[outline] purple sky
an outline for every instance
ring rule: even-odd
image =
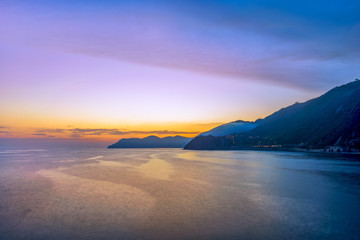
[[[177,130],[185,123],[225,122],[239,119],[250,120],[266,116],[281,107],[317,96],[325,91],[359,77],[360,55],[360,9],[358,1],[303,1],[299,2],[277,1],[186,1],[30,1],[5,1],[0,1],[0,115],[0,125],[8,128],[32,131],[42,127],[52,128],[69,126],[80,127],[112,127],[136,130],[167,123],[178,124]]]

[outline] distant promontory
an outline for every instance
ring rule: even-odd
[[[187,143],[191,141],[192,138],[189,138],[181,136],[177,136],[160,138],[156,136],[147,136],[149,137],[141,138],[127,138],[121,139],[117,142],[107,147],[110,148],[184,148],[184,147]]]

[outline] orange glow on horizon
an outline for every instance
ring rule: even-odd
[[[128,124],[113,126],[115,125],[109,125],[105,127],[102,125],[76,124],[78,125],[68,124],[60,124],[36,122],[31,125],[27,121],[27,127],[25,123],[3,127],[3,131],[0,132],[0,138],[33,138],[67,140],[90,141],[115,141],[124,138],[141,138],[153,135],[160,137],[174,136],[178,135],[186,137],[194,137],[200,133],[207,131],[219,125],[223,124],[223,122],[206,123],[205,124],[199,123],[148,123],[133,125]]]

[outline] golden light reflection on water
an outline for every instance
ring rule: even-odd
[[[87,165],[100,166],[111,167],[124,168],[128,171],[136,172],[142,174],[144,177],[153,179],[164,180],[169,180],[171,175],[175,172],[172,165],[166,161],[157,157],[157,154],[150,154],[149,158],[145,159],[145,163],[138,164],[129,162],[117,161],[101,160],[97,160],[96,163],[91,163]],[[90,159],[98,159],[97,157],[87,158]]]
[[[99,165],[111,167],[121,167],[119,168],[125,167],[129,167],[131,168],[135,166],[133,164],[125,163],[117,161],[103,161],[99,160],[98,162],[97,160],[97,163],[91,165]]]
[[[177,154],[176,153],[176,157],[180,158],[180,159],[192,161],[197,161],[213,163],[220,163],[224,164],[225,163],[229,163],[229,160],[227,159],[220,159],[212,157],[211,154],[214,152],[209,152],[211,153],[210,155],[208,151],[202,151],[199,155],[199,152],[195,151],[185,151],[185,152]],[[202,157],[205,155],[207,157]]]
[[[189,151],[161,149],[155,150],[144,150],[130,150],[104,151],[81,157],[71,154],[60,155],[57,151],[52,162],[46,157],[42,162],[37,160],[40,155],[29,159],[30,163],[24,162],[12,161],[8,170],[0,172],[0,191],[7,193],[0,195],[0,239],[45,239],[174,239],[249,239],[291,239],[295,228],[299,236],[309,237],[315,231],[319,231],[317,227],[322,220],[318,212],[319,206],[291,196],[303,195],[310,199],[313,195],[314,189],[322,189],[328,187],[321,178],[294,171],[288,172],[275,166],[280,163],[273,160],[269,153]],[[306,188],[293,186],[305,182]]]
[[[137,167],[137,170],[143,174],[147,177],[156,179],[165,180],[169,180],[171,175],[174,171],[173,168],[170,163],[156,157],[156,154],[153,154],[149,157],[153,158],[150,161]]]
[[[224,231],[229,231],[236,228],[239,221],[246,228],[252,225],[243,221],[242,215],[254,215],[246,209],[253,209],[255,216],[258,210],[257,204],[268,204],[260,200],[262,195],[260,186],[248,188],[244,181],[231,182],[242,186],[241,194],[234,193],[228,181],[237,172],[232,169],[224,169],[214,153],[208,152],[183,152],[167,150],[146,150],[135,153],[131,151],[116,152],[110,157],[100,155],[79,159],[78,163],[71,161],[72,166],[66,166],[40,170],[35,173],[51,182],[51,189],[41,197],[41,203],[36,202],[29,204],[31,210],[25,218],[21,227],[30,226],[34,229],[42,228],[48,224],[53,228],[49,232],[57,232],[62,229],[79,229],[83,231],[80,235],[85,236],[89,239],[98,239],[99,228],[107,231],[106,238],[117,239],[109,236],[110,232],[116,236],[127,236],[122,231],[129,228],[133,236],[138,231],[149,239],[183,239],[198,233],[208,237],[217,235]],[[242,177],[251,177],[254,172],[245,171]],[[222,159],[226,166],[233,161],[230,159]],[[238,215],[233,213],[233,206],[237,206]],[[267,209],[262,207],[263,215],[267,213]],[[70,230],[69,234],[75,234]]]
[[[239,163],[243,166],[259,168],[257,167],[264,167],[264,166],[261,162],[257,161],[251,161],[252,157],[250,152],[228,151],[185,151],[185,152],[177,154],[176,153],[176,157],[185,160],[194,161],[198,161],[210,163],[216,163],[228,165],[238,165]],[[235,157],[234,158],[234,154],[238,154],[240,156]]]
[[[78,229],[78,231],[85,231],[81,235],[85,236],[89,233],[91,228],[101,230],[116,232],[120,235],[124,235],[124,231],[128,228],[129,224],[139,223],[147,219],[150,215],[156,203],[155,197],[140,189],[126,184],[114,183],[107,181],[97,180],[68,175],[63,172],[66,168],[49,170],[41,170],[36,173],[41,176],[51,180],[52,186],[51,193],[45,197],[40,205],[35,205],[31,208],[31,212],[27,215],[23,222],[24,226],[28,225],[42,228],[49,224],[57,229]],[[94,235],[86,238],[97,238]]]

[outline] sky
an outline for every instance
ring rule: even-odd
[[[292,1],[174,0],[170,1],[160,0],[151,1],[127,0],[51,0],[0,0],[0,138],[42,138],[46,139],[113,140],[126,137],[142,137],[150,135],[165,136],[181,135],[191,137],[224,123],[240,119],[251,121],[265,117],[283,107],[316,97],[336,86],[341,85],[359,78],[360,62],[360,4],[359,0],[309,1]]]

